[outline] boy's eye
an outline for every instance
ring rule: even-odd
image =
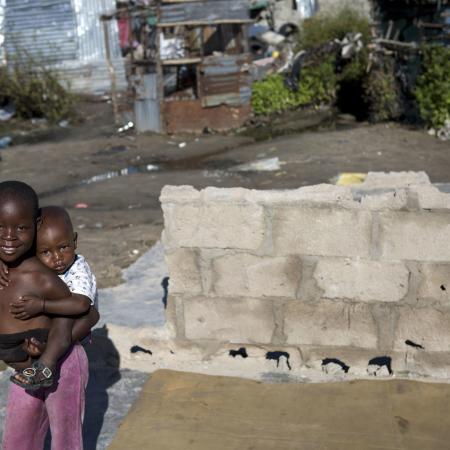
[[[43,251],[40,253],[44,256],[49,256],[50,254],[50,252],[48,251]]]
[[[16,228],[20,231],[22,231],[26,230],[27,227],[22,225],[20,225]]]

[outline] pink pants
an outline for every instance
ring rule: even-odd
[[[85,390],[88,379],[88,362],[86,354],[81,345],[75,345],[63,359],[60,364],[60,375],[56,386],[31,392],[11,383],[7,407],[4,433],[3,438],[3,450],[42,450],[49,425],[52,437],[52,450],[83,450],[82,431],[82,423],[84,415],[85,399]]]

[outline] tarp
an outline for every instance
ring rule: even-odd
[[[289,450],[317,450],[321,449],[348,450],[439,450],[450,448],[450,384],[424,383],[404,380],[360,381],[312,384],[298,383],[272,384],[240,379],[161,370],[153,373],[119,430],[109,450],[188,450]]]

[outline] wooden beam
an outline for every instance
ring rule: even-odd
[[[161,64],[164,66],[175,66],[180,65],[197,64],[201,62],[203,60],[200,58],[181,58],[179,59],[175,59],[161,60]]]
[[[207,21],[187,21],[166,23],[166,22],[156,24],[158,28],[166,28],[180,26],[211,26],[223,24],[250,24],[256,22],[251,19],[228,19],[230,20],[222,19]]]

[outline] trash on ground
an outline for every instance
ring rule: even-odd
[[[277,46],[283,43],[286,39],[286,37],[278,33],[269,30],[260,35],[259,38],[264,42],[270,45]]]
[[[359,184],[363,183],[367,175],[366,173],[340,173],[335,177],[331,180],[334,184],[342,186],[347,186],[352,185]]]
[[[447,120],[446,120],[443,127],[436,131],[436,135],[440,140],[445,141],[450,140],[450,119],[449,119]]]
[[[44,125],[48,123],[48,120],[45,118],[32,118],[31,121],[32,124],[35,125]]]
[[[0,108],[0,121],[8,121],[15,115],[16,111],[15,105],[12,103],[8,103],[8,104]]]
[[[74,206],[75,209],[86,209],[90,206],[86,203],[85,203],[79,202],[81,203],[76,203]]]
[[[232,171],[275,171],[280,170],[280,161],[278,157],[273,157],[275,158],[270,158],[256,161],[249,163],[242,164],[235,166],[230,169]]]
[[[67,120],[63,120],[58,123],[59,127],[63,128],[67,128],[69,125],[69,121]]]
[[[186,145],[186,142],[182,142],[178,144],[179,149],[180,148],[182,148],[186,147],[187,143]]]
[[[134,128],[134,123],[131,121],[128,122],[128,123],[121,127],[117,130],[118,133],[122,133]]]
[[[12,142],[12,138],[8,136],[7,136],[0,138],[0,149],[3,149],[8,147]]]

